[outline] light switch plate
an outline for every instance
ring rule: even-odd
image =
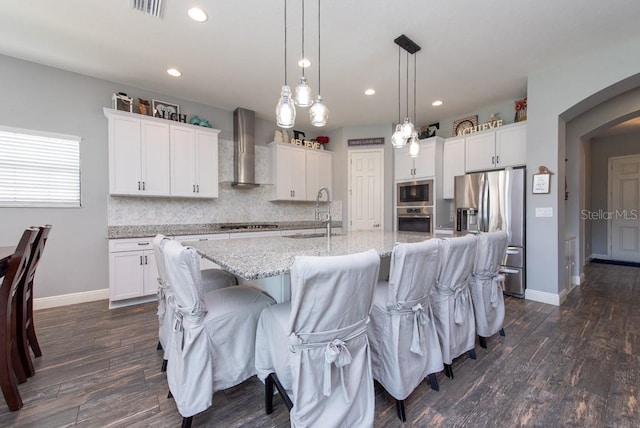
[[[538,217],[552,217],[553,215],[553,211],[552,207],[538,207],[535,212],[535,216]]]

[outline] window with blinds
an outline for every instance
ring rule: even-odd
[[[80,137],[50,134],[34,131],[0,127],[0,207],[80,207]]]

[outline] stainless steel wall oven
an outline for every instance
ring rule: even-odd
[[[433,209],[430,207],[401,207],[397,208],[397,230],[400,231],[413,232],[430,233],[432,230],[432,217]]]
[[[397,207],[410,206],[433,206],[434,203],[433,198],[434,187],[433,180],[423,180],[421,181],[417,181],[401,182],[397,183]]]

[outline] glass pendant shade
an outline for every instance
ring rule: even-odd
[[[312,92],[310,87],[307,83],[305,76],[301,76],[300,81],[298,85],[295,89],[294,103],[298,106],[303,107],[308,107],[312,105],[313,101]]]
[[[314,126],[319,127],[325,126],[328,120],[329,111],[322,99],[321,95],[318,95],[315,102],[309,110],[311,124]]]
[[[409,156],[414,158],[419,156],[420,154],[420,146],[417,133],[415,130],[412,134],[411,138],[408,145]]]
[[[282,128],[291,128],[294,126],[296,113],[294,102],[291,98],[291,92],[290,87],[286,85],[282,87],[281,94],[276,107],[276,113],[277,125]]]
[[[394,132],[391,138],[392,146],[395,148],[400,148],[404,147],[407,141],[408,140],[404,137],[403,137],[401,128],[402,126],[401,124],[397,124]]]
[[[404,122],[401,126],[401,131],[403,136],[407,139],[411,138],[414,131],[414,126],[409,119],[410,118],[405,118]]]

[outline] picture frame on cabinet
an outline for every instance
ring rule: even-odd
[[[163,101],[152,99],[152,108],[153,116],[171,120],[179,116],[179,105]]]

